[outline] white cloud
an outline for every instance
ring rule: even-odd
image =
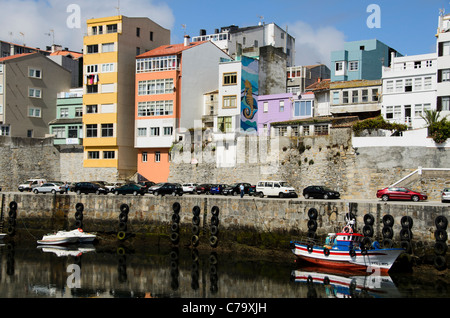
[[[295,37],[296,45],[295,65],[311,65],[320,62],[326,65],[330,66],[330,55],[332,51],[343,49],[345,39],[345,35],[335,28],[327,26],[316,28],[314,28],[310,25],[301,21],[297,21],[297,22],[288,26],[289,33]]]
[[[175,19],[173,13],[169,6],[165,4],[157,4],[152,0],[122,0],[118,1],[104,0],[19,0],[0,0],[0,4],[2,15],[2,28],[0,28],[0,39],[43,49],[47,46],[54,42],[75,51],[81,51],[83,38],[86,32],[86,19],[105,17],[121,14],[130,17],[147,17],[167,29],[172,29]],[[80,12],[80,28],[69,27],[67,20],[74,21],[70,18],[74,11],[67,12],[67,7],[72,4],[78,5]],[[119,12],[117,8],[120,2]]]

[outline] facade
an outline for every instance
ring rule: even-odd
[[[135,146],[138,151],[137,155],[138,173],[148,180],[155,182],[166,182],[169,176],[170,168],[169,152],[174,142],[184,138],[184,133],[193,128],[202,128],[202,116],[209,115],[215,108],[206,110],[204,98],[205,94],[216,96],[213,91],[217,89],[217,82],[220,59],[229,57],[212,42],[200,42],[190,43],[187,36],[184,43],[162,46],[138,56],[136,60],[136,81],[137,93],[136,97],[135,138]]]
[[[258,96],[258,109],[259,109],[257,121],[258,129],[258,134],[270,135],[271,129],[271,123],[274,122],[286,121],[291,119],[293,115],[292,105],[295,97],[297,100],[297,96],[291,93],[283,93],[285,94],[262,95]]]
[[[0,41],[0,58],[10,56],[21,54],[30,53],[40,53],[46,56],[50,54],[50,50],[42,50],[38,48],[29,47],[25,45],[22,45],[15,43],[3,41]]]
[[[364,119],[377,116],[381,114],[381,105],[382,79],[378,80],[358,80],[350,81],[330,82],[330,112],[334,117],[345,116],[357,116],[361,119]]]
[[[344,43],[344,49],[339,51],[335,51],[331,53],[331,81],[375,80],[381,79],[382,73],[382,66],[389,66],[393,56],[401,56],[396,50],[377,40],[373,39],[374,40],[367,40],[350,42]]]
[[[422,116],[426,110],[436,110],[437,58],[436,53],[392,58],[391,67],[383,67],[383,97],[381,115],[388,121],[404,124],[413,129],[425,127],[426,123]]]
[[[82,145],[82,134],[83,130],[82,127],[83,105],[83,91],[82,87],[77,89],[72,89],[68,92],[63,92],[59,93],[56,103],[56,113],[57,117],[49,123],[50,134],[54,136],[54,145]]]
[[[259,47],[272,46],[277,48],[281,48],[287,57],[287,66],[291,66],[295,65],[295,38],[290,35],[284,30],[274,23],[264,24],[260,23],[259,25],[241,28],[235,25],[224,27],[215,30],[214,34],[207,34],[205,29],[200,30],[200,35],[192,38],[192,42],[203,41],[212,41],[220,48],[234,58],[243,54],[255,58],[259,56]]]
[[[56,118],[56,104],[57,94],[62,91],[66,91],[70,89],[71,81],[71,76],[70,72],[40,53],[26,53],[0,58],[0,135],[16,137],[45,137],[49,130],[48,122]]]
[[[322,80],[319,79],[317,82],[311,85],[306,88],[306,92],[312,92],[314,95],[314,116],[331,116],[330,107],[330,79],[326,79]]]
[[[83,82],[83,123],[84,167],[98,169],[98,179],[110,179],[111,174],[120,179],[127,179],[134,175],[137,169],[137,151],[134,147],[134,128],[135,80],[135,59],[137,55],[170,42],[170,32],[147,18],[131,18],[123,16],[110,17],[87,20],[87,36],[84,37],[83,60],[84,75]],[[108,178],[103,175],[108,174]]]
[[[436,36],[437,40],[437,85],[436,89],[437,99],[436,104],[437,110],[441,111],[441,117],[448,116],[450,113],[450,15],[439,16],[438,28]]]
[[[295,93],[299,92],[301,93],[305,92],[307,87],[314,84],[316,82],[323,80],[330,79],[330,69],[326,65],[322,64],[318,64],[318,65],[298,66],[287,67],[287,93]]]
[[[83,87],[83,71],[82,73],[83,65],[83,54],[78,52],[70,51],[66,48],[64,49],[60,46],[54,44],[51,48],[51,52],[49,58],[70,71],[72,75],[72,81],[71,86],[74,88]]]

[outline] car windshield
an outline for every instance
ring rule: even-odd
[[[286,182],[280,182],[280,185],[283,187],[292,187]]]
[[[230,187],[235,187],[240,185],[240,183],[233,183],[235,184],[231,184]]]
[[[329,192],[333,192],[334,190],[331,189],[327,187],[326,187],[321,188],[325,191]]]

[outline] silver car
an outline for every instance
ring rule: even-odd
[[[35,194],[42,193],[46,193],[50,192],[53,194],[57,193],[58,191],[60,194],[64,194],[65,193],[65,189],[64,184],[56,183],[45,183],[40,186],[34,188],[33,191]]]
[[[450,201],[450,188],[444,188],[441,195],[441,202],[443,202]]]

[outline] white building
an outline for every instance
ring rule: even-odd
[[[436,108],[441,111],[441,117],[450,115],[450,15],[441,16],[439,18],[438,28],[436,36],[437,38],[437,85],[436,89],[437,101]]]
[[[425,110],[433,110],[437,109],[436,100],[436,83],[437,65],[436,60],[438,56],[434,53],[421,55],[397,57],[393,57],[390,67],[383,67],[382,74],[383,86],[382,115],[387,121],[405,124],[412,129],[423,128],[426,124],[422,116]]]

